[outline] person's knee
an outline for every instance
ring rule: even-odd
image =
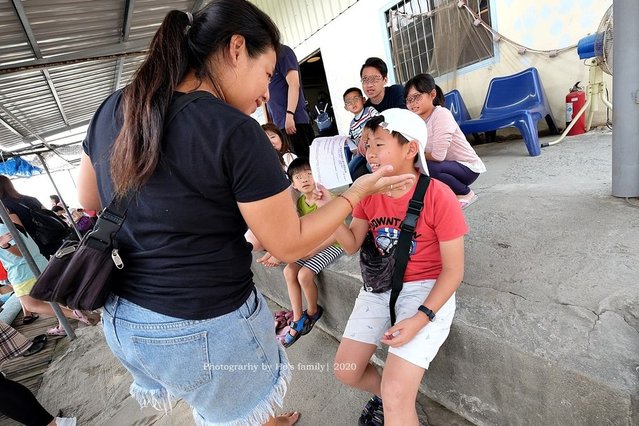
[[[385,412],[401,412],[405,411],[406,407],[414,406],[415,396],[416,396],[412,389],[407,388],[406,383],[402,383],[401,381],[392,378],[384,377],[381,384],[381,396],[384,403],[384,408]]]
[[[333,366],[333,371],[336,378],[342,383],[348,386],[355,387],[360,381],[363,375],[363,373],[353,369],[349,369],[341,368],[341,364],[336,361]]]
[[[297,278],[298,270],[295,266],[297,265],[295,264],[288,264],[284,267],[283,272],[284,276],[287,282],[291,282],[289,281],[294,280]]]
[[[339,349],[333,364],[333,369],[335,377],[342,383],[355,388],[361,381],[365,373],[367,368],[369,368],[369,362],[364,362],[361,366],[350,357],[341,355]]]
[[[315,272],[306,267],[302,267],[299,271],[297,275],[298,280],[299,282],[302,287],[307,287],[315,284],[314,280],[316,275]]]

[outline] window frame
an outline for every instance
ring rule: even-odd
[[[428,17],[422,8],[425,3],[431,11],[437,0],[393,0],[384,5],[381,9],[384,26],[388,42],[387,49],[393,64],[392,69],[396,81],[403,84],[414,75],[424,72],[429,72],[430,57],[426,62],[419,58],[425,54],[429,55],[434,51],[436,44],[435,35],[433,31],[432,16]],[[409,43],[401,42],[399,47],[410,52],[410,57],[404,56],[404,62],[397,63],[403,56],[393,44],[393,28],[394,23],[390,21],[391,11],[402,8],[410,8],[413,15],[423,14],[425,19],[430,19],[430,33],[425,37],[418,37],[416,28],[420,26],[425,34],[426,30],[424,22],[407,24],[403,29],[408,28],[409,38]],[[435,78],[444,78],[454,74],[462,74],[495,64],[499,59],[498,43],[490,37],[492,54],[472,60],[454,69],[446,70],[440,73],[436,72],[430,72]],[[481,18],[496,30],[496,15],[494,7],[494,0],[485,0],[487,4],[485,8],[481,9]],[[429,37],[433,44],[431,48],[423,41]],[[467,0],[477,4],[478,8],[481,4],[482,0]],[[417,43],[417,55],[413,55],[413,47]],[[402,31],[396,31],[395,37],[401,37]],[[421,8],[415,12],[414,4]],[[425,46],[424,52],[420,51],[420,46]],[[419,70],[415,66],[415,62],[419,62]],[[414,34],[417,38],[413,39],[410,36]]]

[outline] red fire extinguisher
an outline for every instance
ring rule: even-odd
[[[586,102],[586,95],[582,87],[578,86],[579,80],[570,90],[565,99],[566,105],[566,126],[568,126]],[[567,134],[569,136],[582,134],[585,133],[586,123],[586,115],[584,112]]]

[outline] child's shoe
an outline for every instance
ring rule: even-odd
[[[291,346],[304,334],[303,331],[309,319],[305,311],[298,321],[291,321],[289,325],[291,327],[285,335],[283,341],[283,345],[286,349]],[[294,335],[290,334],[292,329],[297,333]]]
[[[308,314],[306,310],[304,311],[304,315],[306,315],[308,319],[304,325],[304,327],[301,333],[302,335],[306,335],[307,334],[311,331],[314,326],[315,323],[320,319],[323,314],[324,311],[322,307],[323,306],[317,305],[317,312],[312,316],[308,316]]]
[[[359,426],[383,426],[384,422],[383,407],[382,400],[378,396],[374,395],[366,404],[359,418],[358,423]]]

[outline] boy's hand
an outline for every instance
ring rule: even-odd
[[[312,200],[319,208],[325,205],[333,199],[333,195],[321,184],[317,184],[316,191],[314,191],[312,196]]]
[[[387,330],[381,340],[382,343],[392,347],[400,347],[413,339],[418,332],[425,326],[428,324],[428,317],[422,314],[416,315],[403,320],[397,323],[392,327]]]

